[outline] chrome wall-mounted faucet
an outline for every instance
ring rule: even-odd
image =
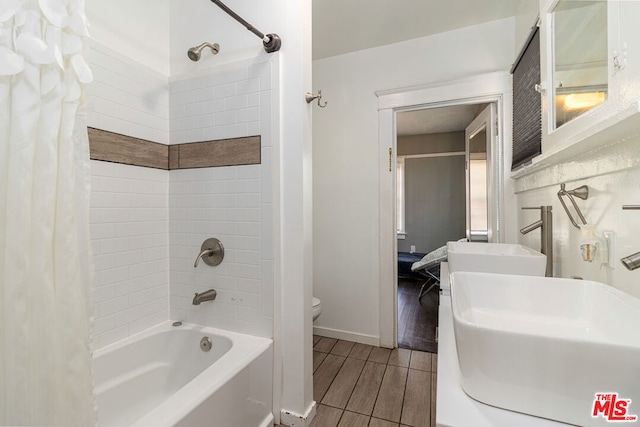
[[[640,252],[638,252],[623,258],[621,258],[621,262],[628,270],[632,271],[640,267]],[[640,205],[623,205],[622,208],[624,210],[640,210]]]
[[[215,300],[217,295],[217,291],[213,289],[208,290],[201,293],[195,293],[195,295],[192,302],[193,305],[200,305],[201,303],[202,302]]]
[[[524,235],[538,228],[541,228],[541,247],[540,252],[546,256],[546,266],[545,277],[553,277],[553,244],[552,237],[553,239],[552,220],[552,206],[541,206],[539,207],[524,207],[521,209],[539,209],[541,213],[541,219],[521,229],[520,232]]]

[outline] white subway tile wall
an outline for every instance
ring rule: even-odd
[[[269,203],[262,203],[260,191],[261,174],[270,172],[270,167],[262,165],[249,165],[170,171],[169,225],[170,239],[170,304],[171,318],[184,321],[267,337],[272,336],[273,281],[271,277],[272,251],[262,251],[263,246],[270,247],[270,233],[265,232],[264,228],[270,228],[269,215],[262,214],[265,210],[270,212],[273,206]],[[214,268],[202,262],[194,269],[194,263],[204,240],[211,237],[217,237],[224,245],[225,255],[223,262]],[[192,304],[193,295],[211,288],[219,292],[215,301],[205,302],[198,306]]]
[[[105,47],[93,44],[89,57],[95,80],[88,87],[88,126],[162,143],[173,143],[261,135],[263,164],[258,165],[167,171],[96,161],[92,161],[91,229],[96,269],[94,312],[93,348],[97,349],[170,318],[262,336],[272,337],[273,309],[273,230],[271,111],[272,62],[238,66],[234,69],[167,83],[166,79]],[[218,237],[226,248],[225,260],[218,268],[200,264],[197,270],[192,267],[202,241],[209,237]],[[195,306],[191,304],[193,294],[210,288],[218,289],[218,300]]]
[[[169,86],[167,77],[139,63],[135,63],[114,51],[95,42],[91,44],[88,56],[88,61],[94,76],[94,81],[87,85],[88,126],[138,138],[165,144],[169,144]]]
[[[269,106],[264,97],[269,97],[271,90],[271,61],[191,78],[171,81],[170,86],[170,116],[171,144],[199,141],[251,136],[261,134],[261,124],[265,123],[264,108]]]
[[[271,118],[272,62],[265,62],[209,75],[171,82],[171,143],[184,143],[204,139],[217,139],[261,135],[261,164],[171,171],[169,192],[170,272],[170,316],[174,319],[260,336],[271,337],[273,333],[273,254],[272,146],[270,124]],[[225,248],[225,258],[219,266],[212,267],[200,262],[197,268],[193,266],[203,241],[210,237],[219,238]],[[194,294],[211,288],[218,290],[217,300],[196,306],[192,304]]]
[[[168,171],[91,160],[92,187],[90,209],[90,229],[93,246],[95,267],[93,348],[97,349],[166,320],[169,316],[168,290],[169,286],[168,195]]]

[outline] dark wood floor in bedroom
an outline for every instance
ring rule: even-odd
[[[439,294],[437,286],[431,290],[419,301],[418,298],[421,286],[423,281],[399,278],[398,281],[398,346],[402,348],[437,353],[436,330],[438,314]]]

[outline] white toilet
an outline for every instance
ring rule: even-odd
[[[312,307],[313,321],[314,321],[320,316],[321,312],[321,301],[319,298],[313,297],[313,309]]]

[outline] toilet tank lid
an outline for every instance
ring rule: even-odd
[[[314,307],[320,305],[321,302],[320,299],[319,299],[315,297],[312,298],[313,302],[313,305]]]

